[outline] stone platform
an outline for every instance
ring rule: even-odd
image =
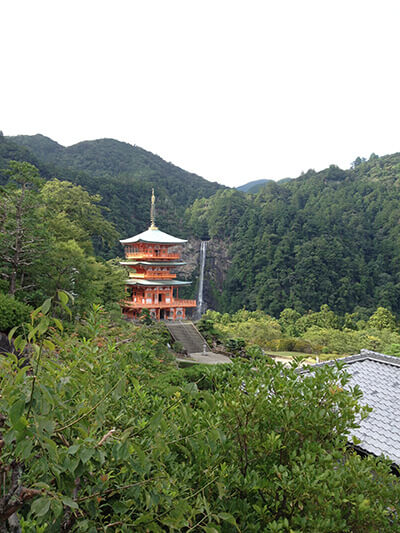
[[[192,353],[185,357],[178,357],[177,361],[179,365],[180,363],[189,365],[192,364],[212,364],[210,365],[218,364],[222,364],[231,363],[232,361],[230,358],[224,355],[215,353],[210,351],[205,352],[197,353]]]

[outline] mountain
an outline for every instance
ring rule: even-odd
[[[291,180],[291,178],[283,178],[283,179],[276,181],[269,179],[262,179],[251,181],[247,183],[235,188],[240,191],[251,194],[255,194],[259,192],[261,188],[269,183],[273,183],[282,184],[287,182]]]
[[[0,166],[4,167],[9,159],[27,160],[37,165],[44,177],[67,179],[83,186],[92,193],[100,193],[107,218],[115,224],[122,238],[144,230],[148,225],[151,188],[156,188],[157,204],[157,223],[167,232],[192,239],[193,254],[199,246],[199,239],[210,237],[206,268],[205,293],[220,311],[234,311],[241,308],[262,309],[275,316],[288,306],[302,313],[319,309],[322,304],[327,304],[335,311],[342,314],[354,311],[359,320],[381,305],[400,315],[400,153],[379,157],[373,154],[367,161],[358,157],[350,169],[344,170],[334,165],[319,172],[311,170],[292,180],[262,182],[258,194],[243,194],[242,190],[225,188],[181,169],[138,147],[110,139],[83,142],[67,148],[41,135],[9,138],[0,137]],[[97,251],[107,258],[120,254],[118,246],[111,250],[104,250],[99,242]],[[187,276],[195,280],[197,265],[195,260]]]
[[[380,305],[400,314],[400,153],[382,157],[374,156],[345,171],[334,165],[320,172],[310,171],[284,184],[268,183],[255,195],[244,194],[236,190],[224,190],[207,200],[196,200],[190,210],[189,222],[194,233],[198,227],[211,237],[211,241],[222,240],[228,249],[229,268],[219,287],[219,308],[224,311],[233,311],[245,307],[252,310],[262,309],[276,316],[286,307],[291,307],[302,313],[318,309],[323,304],[327,304],[339,314],[356,310],[362,316]],[[209,258],[217,265],[218,258]]]
[[[267,183],[274,181],[270,179],[257,179],[259,180],[254,180],[247,183],[243,185],[236,187],[236,189],[246,193],[248,192],[252,193],[254,192],[258,192],[259,189]]]
[[[40,171],[43,177],[50,178],[51,176],[51,172],[47,166],[37,157],[34,154],[30,149],[12,141],[6,137],[0,131],[0,184],[4,184],[7,179],[5,175],[2,174],[1,170],[6,168],[10,160],[22,161],[26,161],[36,166]]]
[[[195,174],[186,171],[139,147],[112,139],[103,139],[81,142],[69,147],[65,147],[45,136],[39,134],[31,136],[23,135],[3,138],[3,142],[8,144],[10,159],[14,158],[12,150],[22,150],[27,160],[41,166],[47,177],[56,177],[69,180],[86,188],[90,193],[101,195],[106,217],[115,224],[121,237],[127,237],[144,230],[148,226],[151,189],[155,188],[157,203],[157,221],[164,230],[184,236],[188,233],[182,222],[185,209],[197,198],[208,197],[224,187],[217,183],[213,183]],[[119,251],[119,247],[109,251],[98,250],[108,256],[116,255]]]

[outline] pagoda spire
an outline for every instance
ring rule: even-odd
[[[155,201],[154,188],[152,189],[151,204],[151,209],[150,214],[151,224],[149,228],[149,229],[153,230],[157,230],[158,229],[155,224]]]

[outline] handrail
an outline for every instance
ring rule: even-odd
[[[147,272],[146,274],[142,273],[131,273],[128,278],[135,279],[133,278],[144,279],[151,279],[155,278],[166,279],[172,279],[176,278],[176,274],[172,273],[165,273],[159,274],[151,273]]]
[[[162,253],[158,254],[146,252],[142,251],[144,252],[136,252],[132,253],[128,252],[125,253],[125,257],[128,259],[139,259],[143,258],[162,259],[179,259],[181,258],[180,254],[174,253],[176,254],[168,253]]]
[[[163,302],[145,303],[139,302],[135,302],[124,300],[122,304],[123,307],[140,308],[160,308],[183,307],[196,307],[196,300],[182,300],[178,299],[173,301],[169,303]]]

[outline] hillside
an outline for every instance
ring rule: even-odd
[[[357,310],[361,317],[380,305],[400,314],[400,153],[382,157],[373,156],[367,161],[360,161],[350,170],[343,170],[333,165],[321,172],[310,171],[295,180],[278,185],[274,183],[267,184],[257,195],[244,195],[237,191],[220,191],[212,199],[196,201],[188,213],[193,232],[197,226],[208,232],[212,239],[222,239],[229,248],[230,267],[221,286],[219,309],[230,311],[245,307],[249,309],[262,309],[276,316],[286,307],[291,307],[303,313],[310,309],[317,310],[324,303],[341,313]],[[205,290],[215,294],[213,287],[208,286]]]
[[[40,171],[42,176],[46,178],[51,178],[51,172],[47,165],[28,148],[12,141],[0,132],[0,184],[4,184],[7,179],[1,170],[6,168],[10,160],[25,161],[35,165]]]
[[[17,147],[23,150],[27,160],[45,169],[48,176],[69,180],[84,187],[91,193],[98,193],[103,197],[102,205],[107,208],[106,217],[115,224],[121,237],[132,235],[143,230],[148,225],[148,206],[152,187],[156,188],[157,202],[157,218],[160,224],[166,231],[177,232],[181,235],[186,234],[186,230],[182,226],[183,211],[197,198],[208,197],[224,187],[216,183],[212,183],[197,175],[188,172],[139,147],[111,139],[104,139],[82,142],[69,147],[65,147],[42,135],[7,137],[2,141],[8,145],[9,159],[15,158],[13,154]],[[117,252],[117,248],[106,253],[111,256]],[[3,162],[8,158],[5,154]]]
[[[267,183],[255,194],[244,194],[237,190],[228,189],[189,173],[140,148],[109,139],[85,142],[66,148],[45,137],[38,136],[0,139],[0,163],[3,167],[8,158],[28,159],[39,167],[43,176],[66,178],[102,196],[107,219],[115,224],[120,236],[127,236],[143,230],[148,224],[148,207],[151,188],[155,186],[157,194],[157,221],[164,230],[182,236],[195,237],[187,248],[193,254],[190,270],[184,273],[194,281],[197,274],[198,239],[211,236],[206,270],[205,295],[209,305],[223,311],[234,311],[243,307],[264,310],[276,316],[286,307],[291,307],[302,313],[319,309],[322,304],[327,304],[338,313],[357,311],[359,318],[369,315],[379,305],[400,313],[400,154],[379,157],[373,154],[368,161],[357,158],[351,169],[343,170],[334,165],[320,172],[310,171],[293,180]],[[106,258],[120,254],[119,246],[106,250],[100,242],[95,250]]]

